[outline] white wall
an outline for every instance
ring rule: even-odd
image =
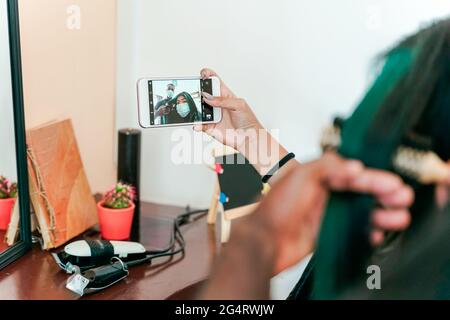
[[[336,114],[346,114],[352,110],[369,83],[371,63],[376,54],[392,45],[405,35],[416,30],[424,22],[450,13],[450,0],[342,0],[338,1],[320,0],[198,0],[194,1],[158,0],[119,0],[118,58],[117,127],[137,127],[136,95],[135,82],[141,76],[153,76],[196,75],[202,67],[209,66],[217,70],[235,92],[249,102],[266,127],[280,129],[281,141],[303,161],[319,154],[318,136],[322,127]],[[175,166],[170,162],[171,141],[171,129],[145,130],[142,178],[142,199],[184,205],[207,206],[210,198],[213,175],[201,165]]]
[[[17,178],[16,163],[16,152],[15,147],[14,124],[12,98],[9,44],[7,11],[6,4],[6,0],[0,0],[0,144],[1,148],[0,157],[0,175],[3,175],[15,182]]]

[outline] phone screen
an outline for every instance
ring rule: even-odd
[[[203,80],[199,79],[181,79],[177,80],[154,80],[148,81],[149,93],[150,123],[152,126],[202,122],[210,122],[214,121],[214,113],[213,108],[203,102],[202,92],[212,94],[212,80],[208,79]]]

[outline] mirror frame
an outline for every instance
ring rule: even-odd
[[[17,175],[17,179],[19,195],[18,199],[20,212],[20,238],[18,242],[4,252],[0,254],[0,270],[21,257],[31,249],[32,242],[31,233],[29,191],[28,178],[26,140],[23,93],[21,55],[20,34],[19,19],[18,0],[7,0],[10,54],[11,74],[13,103],[16,151]]]

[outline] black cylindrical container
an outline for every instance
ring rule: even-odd
[[[119,131],[118,152],[118,181],[119,181],[133,185],[136,189],[137,196],[135,201],[136,207],[132,227],[130,239],[133,241],[140,241],[140,170],[141,148],[141,131],[136,129],[123,129]]]

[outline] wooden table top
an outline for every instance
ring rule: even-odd
[[[208,226],[205,217],[181,228],[186,241],[186,252],[184,256],[179,255],[172,259],[164,258],[154,261],[153,265],[148,264],[130,268],[130,274],[128,278],[101,292],[84,297],[81,299],[108,300],[140,300],[177,298],[177,292],[181,297],[186,298],[184,291],[194,292],[193,288],[200,284],[208,277],[211,264],[219,245],[216,239],[214,226]],[[24,256],[0,272],[0,300],[74,300],[80,297],[65,288],[68,275],[58,267],[50,253],[41,251],[38,245],[34,245],[33,249]],[[163,246],[167,242],[171,225],[171,219],[184,212],[184,208],[146,203],[142,203],[141,210],[141,242],[146,246]],[[79,238],[100,238],[98,233],[91,231]]]

